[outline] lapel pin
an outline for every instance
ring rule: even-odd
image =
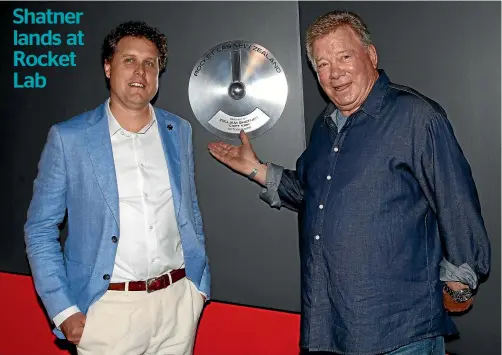
[[[168,124],[167,127],[170,131],[171,130],[173,129],[173,126],[170,124]]]

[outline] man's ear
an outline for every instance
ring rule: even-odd
[[[371,46],[368,46],[367,50],[374,69],[377,69],[378,67],[378,58],[377,54],[376,49],[373,45],[369,45]]]
[[[104,62],[104,68],[105,74],[108,79],[110,79],[111,67],[110,61],[106,60]]]

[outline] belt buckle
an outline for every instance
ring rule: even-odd
[[[149,287],[151,284],[152,283],[154,282],[156,278],[151,278],[146,281],[146,289],[147,293],[151,293],[155,291],[156,290],[151,290]]]

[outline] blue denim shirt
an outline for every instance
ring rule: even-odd
[[[457,267],[464,265],[478,276],[487,275],[490,265],[490,247],[471,170],[456,139],[445,112],[437,103],[410,88],[391,83],[383,70],[379,70],[379,77],[361,108],[351,115],[339,132],[330,116],[336,108],[331,103],[315,122],[308,147],[297,161],[296,171],[281,169],[280,184],[267,179],[267,188],[261,197],[275,207],[283,206],[299,212],[302,299],[301,346],[312,351],[333,351],[344,354],[380,354],[427,337],[449,334],[455,328],[443,306],[442,285],[440,278],[440,263],[446,261]]]

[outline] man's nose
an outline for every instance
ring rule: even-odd
[[[331,79],[337,79],[345,73],[336,62],[331,65],[330,78]]]
[[[140,64],[137,64],[135,71],[135,73],[141,76],[144,76],[145,74],[145,69],[143,64],[139,63]]]

